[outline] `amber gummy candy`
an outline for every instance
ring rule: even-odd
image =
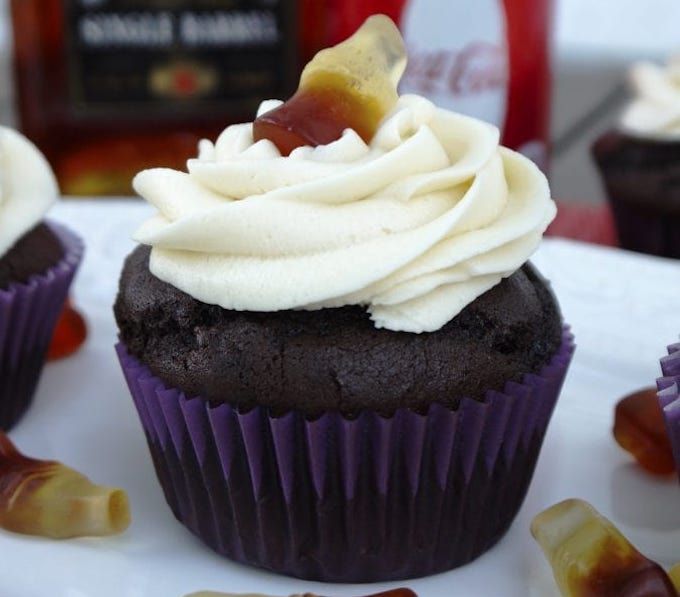
[[[676,470],[671,446],[663,416],[657,397],[656,389],[650,388],[633,393],[623,399],[616,405],[613,433],[616,440],[621,447],[629,452],[644,469],[651,473],[658,475],[672,475]]]
[[[591,506],[582,500],[568,499],[549,508],[535,517],[531,525],[532,534],[539,544],[551,565],[556,582],[563,597],[678,597],[669,577],[659,565],[643,556],[635,548],[610,521],[601,515]]]
[[[56,325],[48,351],[48,360],[55,360],[67,357],[76,352],[82,345],[85,341],[87,336],[87,327],[83,317],[74,307],[69,299],[64,307]]]
[[[368,19],[354,35],[342,43],[319,52],[304,69],[297,92],[284,104],[258,117],[253,124],[254,140],[270,139],[285,157],[295,148],[306,145],[315,146],[327,144],[339,138],[345,129],[352,128],[367,142],[371,140],[381,120],[394,106],[398,100],[397,85],[406,67],[406,51],[400,34],[394,23],[385,15],[374,15]]]
[[[86,536],[102,536],[120,533],[130,525],[130,515],[128,497],[123,490],[94,484],[82,474],[56,461],[47,461],[26,457],[18,451],[6,434],[0,432],[0,528],[18,533],[48,537],[57,539]]]
[[[669,572],[669,576],[677,591],[680,591],[680,563],[673,566]]]

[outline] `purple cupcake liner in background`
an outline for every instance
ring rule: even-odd
[[[26,283],[13,283],[5,290],[0,290],[0,429],[8,430],[16,423],[30,406],[45,360],[55,326],[67,297],[68,291],[83,255],[84,247],[80,239],[66,228],[53,222],[46,222],[62,243],[65,252],[60,261],[42,274],[32,276]]]
[[[508,382],[503,392],[488,391],[483,402],[464,398],[456,412],[435,403],[425,415],[402,409],[389,419],[367,411],[350,420],[332,411],[311,422],[297,411],[273,418],[264,407],[241,412],[227,404],[215,404],[168,387],[130,354],[122,343],[116,348],[146,435],[154,464],[167,501],[178,520],[216,551],[236,561],[292,576],[331,582],[367,582],[410,578],[444,571],[471,561],[494,545],[509,528],[526,495],[546,430],[574,350],[573,337],[565,327],[559,350],[538,374],[525,374],[522,383]]]
[[[661,365],[663,376],[657,380],[658,394],[659,399],[666,423],[673,450],[674,456],[680,478],[680,343],[668,346],[668,356],[661,358]]]
[[[620,200],[610,199],[610,203],[621,247],[625,249],[655,255],[672,258],[680,258],[680,215],[657,210],[650,206],[640,206]]]

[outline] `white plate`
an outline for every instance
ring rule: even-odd
[[[553,282],[567,321],[573,325],[579,347],[546,440],[529,495],[511,530],[497,546],[475,562],[459,570],[420,580],[363,587],[322,585],[280,577],[234,564],[215,555],[174,520],[162,497],[136,415],[112,348],[116,335],[111,309],[122,259],[133,246],[128,237],[149,209],[136,202],[63,203],[53,214],[84,235],[89,249],[75,289],[77,303],[84,310],[92,331],[86,346],[77,356],[46,367],[33,408],[10,435],[27,454],[62,460],[100,482],[126,488],[133,508],[133,526],[120,537],[57,542],[0,532],[0,593],[1,597],[178,597],[200,589],[240,592],[256,591],[280,595],[308,591],[341,597],[401,585],[410,586],[423,597],[556,595],[550,572],[527,529],[533,515],[548,505],[570,496],[584,497],[615,522],[643,552],[667,565],[680,558],[680,488],[675,480],[659,481],[640,472],[614,442],[610,432],[614,402],[630,390],[652,384],[659,371],[658,359],[680,333],[680,263],[563,241],[547,240],[534,261]]]

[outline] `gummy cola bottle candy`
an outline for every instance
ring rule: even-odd
[[[351,37],[336,46],[320,51],[304,68],[296,94],[280,106],[259,116],[254,122],[253,133],[255,140],[268,139],[276,144],[283,155],[288,155],[295,148],[306,145],[316,146],[327,144],[340,138],[344,129],[351,128],[367,142],[371,140],[381,120],[396,104],[398,99],[397,86],[406,65],[406,53],[400,33],[392,21],[384,15],[373,15]]]
[[[48,537],[58,539],[86,536],[103,536],[121,533],[130,525],[130,512],[127,494],[122,489],[96,485],[82,474],[59,462],[43,460],[28,457],[19,452],[6,434],[0,432],[0,528],[18,533]]]
[[[562,595],[566,597],[677,597],[677,593],[669,577],[661,566],[642,555],[611,522],[582,500],[569,499],[552,506],[535,517],[531,525],[532,534],[542,549],[552,568],[555,579]]]
[[[87,326],[82,315],[74,306],[70,298],[68,299],[56,324],[48,351],[47,360],[56,360],[68,357],[73,354],[80,348],[87,338]]]
[[[616,440],[623,449],[627,450],[646,471],[658,475],[669,475],[674,473],[676,469],[670,440],[659,403],[656,388],[650,388],[631,394],[619,401],[616,407],[613,433]]]

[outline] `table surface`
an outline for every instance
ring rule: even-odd
[[[10,435],[27,454],[59,459],[83,471],[97,482],[125,487],[130,496],[134,520],[129,530],[119,537],[58,542],[0,532],[0,595],[6,597],[178,597],[198,589],[283,594],[310,590],[340,597],[361,594],[359,587],[318,585],[263,573],[223,560],[203,546],[174,520],[163,500],[145,444],[144,438],[112,349],[116,333],[111,311],[122,259],[134,245],[128,238],[150,209],[142,203],[131,201],[64,201],[51,214],[82,234],[88,251],[74,289],[75,299],[87,318],[91,331],[87,344],[75,357],[47,365],[32,409]],[[574,495],[587,499],[614,521],[644,553],[667,565],[680,558],[680,488],[675,480],[654,480],[636,468],[613,441],[610,431],[615,400],[631,390],[652,384],[659,372],[658,358],[680,333],[679,284],[680,263],[564,240],[546,239],[533,261],[552,282],[567,321],[572,324],[579,347],[547,437],[528,498],[511,530],[497,546],[474,563],[450,573],[405,583],[426,597],[483,595],[528,596],[557,595],[550,571],[527,529],[532,516],[551,503]]]

